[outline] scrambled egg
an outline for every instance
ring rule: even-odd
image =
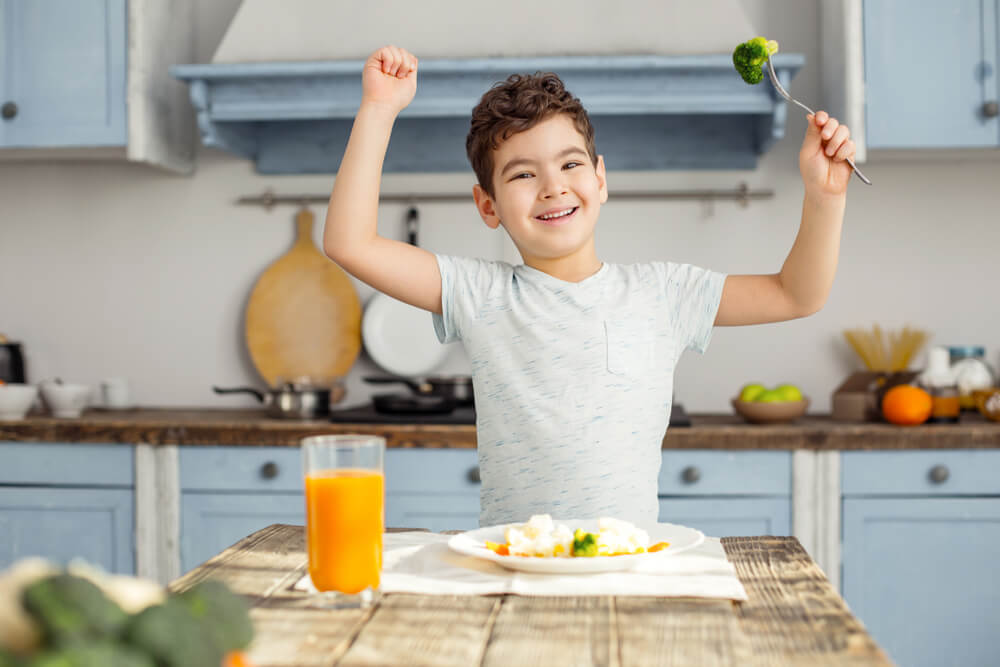
[[[554,525],[550,514],[533,515],[526,524],[510,526],[505,529],[506,546],[510,555],[548,557],[571,557],[574,539],[573,531],[563,524]],[[598,548],[597,555],[602,556],[643,553],[649,549],[649,534],[626,521],[610,518],[602,518],[598,520],[599,532],[595,534]]]

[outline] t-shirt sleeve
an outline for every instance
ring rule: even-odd
[[[726,274],[687,264],[677,264],[667,262],[665,266],[666,291],[677,338],[684,348],[704,353],[709,344],[721,299]]]
[[[441,276],[441,296],[442,314],[432,313],[433,326],[440,342],[445,344],[461,340],[466,322],[476,317],[476,309],[495,281],[498,263],[480,259],[435,254]]]

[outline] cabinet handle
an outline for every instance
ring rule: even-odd
[[[929,471],[929,477],[932,482],[936,484],[944,483],[950,477],[950,472],[947,466],[941,465],[936,465]]]
[[[273,462],[267,462],[260,467],[260,476],[265,479],[273,479],[279,475],[279,468],[277,464]]]
[[[683,469],[681,477],[684,482],[688,484],[692,484],[698,482],[701,476],[700,470],[696,467],[690,466]]]
[[[468,470],[467,477],[468,481],[475,483],[480,483],[481,481],[480,470],[478,466],[473,466]]]
[[[13,119],[17,115],[18,109],[17,105],[13,102],[5,102],[0,109],[0,114],[4,120]]]
[[[994,118],[1000,115],[1000,104],[996,101],[988,101],[983,104],[982,111],[984,118]]]

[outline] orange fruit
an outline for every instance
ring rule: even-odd
[[[932,414],[932,398],[929,393],[918,387],[911,385],[904,384],[892,387],[885,394],[882,401],[882,413],[888,422],[898,425],[916,425],[924,423]]]

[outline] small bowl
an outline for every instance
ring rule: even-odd
[[[974,395],[977,408],[982,415],[991,420],[1000,422],[1000,388],[994,388],[987,390],[975,390]]]
[[[91,387],[80,384],[46,382],[41,385],[41,393],[45,403],[55,418],[75,418],[80,417],[91,396]]]
[[[8,383],[0,385],[0,421],[11,421],[24,419],[35,400],[39,391],[36,386],[18,383]]]
[[[759,424],[768,424],[790,422],[802,416],[806,411],[810,402],[805,396],[802,400],[798,401],[766,402],[742,401],[737,398],[731,399],[732,406],[736,412],[749,422]]]

